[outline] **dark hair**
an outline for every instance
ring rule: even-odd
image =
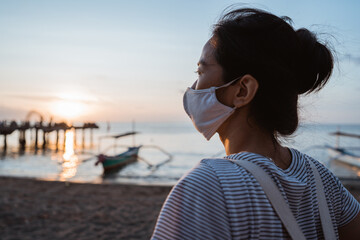
[[[213,31],[212,42],[215,48],[215,58],[224,70],[224,81],[228,82],[240,76],[249,74],[256,78],[259,84],[258,90],[250,106],[251,115],[259,125],[275,136],[290,136],[298,127],[298,95],[320,90],[327,82],[332,72],[333,66],[333,55],[327,47],[319,42],[314,34],[308,30],[303,28],[295,31],[291,25],[291,19],[287,17],[278,17],[270,13],[256,9],[244,8],[231,11],[224,15],[214,27]]]

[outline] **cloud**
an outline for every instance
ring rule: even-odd
[[[47,96],[31,96],[27,95],[29,96],[23,95],[6,95],[9,97],[20,99],[30,100],[41,101],[53,101],[61,99],[59,97]]]
[[[0,121],[3,120],[13,120],[24,119],[27,113],[28,112],[21,109],[8,107],[7,107],[0,105]]]
[[[349,54],[345,54],[342,56],[342,60],[347,60],[356,64],[359,64],[360,66],[360,56],[356,56],[352,54],[351,54],[347,53]]]
[[[93,104],[98,102],[97,100],[89,99],[69,99],[61,97],[55,96],[42,96],[24,95],[6,95],[9,97],[20,99],[30,100],[37,101],[45,102],[54,101],[67,101],[78,102],[86,104]]]

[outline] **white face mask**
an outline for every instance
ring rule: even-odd
[[[240,78],[238,78],[226,84],[219,87],[212,87],[205,89],[196,90],[192,88],[187,88],[184,95],[183,99],[183,103],[185,111],[188,114],[197,130],[204,135],[204,136],[208,141],[215,134],[217,130],[226,119],[235,111],[236,107],[232,108],[225,105],[221,103],[217,100],[215,90],[217,89],[226,87],[230,85],[234,82]]]

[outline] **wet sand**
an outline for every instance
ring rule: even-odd
[[[171,187],[141,186],[113,184],[88,184],[40,181],[32,179],[0,177],[0,240],[28,239],[49,240],[63,239],[72,240],[88,240],[97,239],[101,240],[126,239],[146,239],[150,238],[163,202],[171,189]],[[360,187],[350,182],[353,187],[347,186],[355,197],[360,201]]]
[[[150,238],[163,202],[171,189],[171,187],[141,186],[113,184],[87,184],[41,181],[30,179],[0,177],[0,239],[4,240],[27,239],[49,240],[62,239],[74,240],[109,239],[146,239]]]

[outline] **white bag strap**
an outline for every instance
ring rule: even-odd
[[[262,168],[251,162],[244,160],[231,160],[235,163],[243,167],[253,175],[263,189],[274,209],[278,215],[288,232],[291,238],[297,240],[306,239],[300,228],[288,205],[282,195],[280,191],[274,182],[271,178]],[[320,175],[314,163],[310,159],[309,162],[312,169],[315,178],[316,186],[316,193],[318,200],[320,216],[324,237],[327,240],[333,240],[337,239],[327,203],[324,191],[321,191],[324,189]]]
[[[308,160],[312,169],[315,179],[316,185],[316,189],[318,201],[320,216],[323,231],[324,237],[327,240],[333,240],[337,239],[332,221],[327,203],[324,191],[324,187],[319,173],[314,163],[310,160]]]
[[[302,231],[290,209],[289,205],[286,202],[277,186],[271,178],[262,168],[251,162],[244,160],[231,160],[235,163],[243,167],[253,175],[263,189],[273,207],[275,211],[278,215],[289,234],[292,239],[297,240],[304,240],[306,239]]]

